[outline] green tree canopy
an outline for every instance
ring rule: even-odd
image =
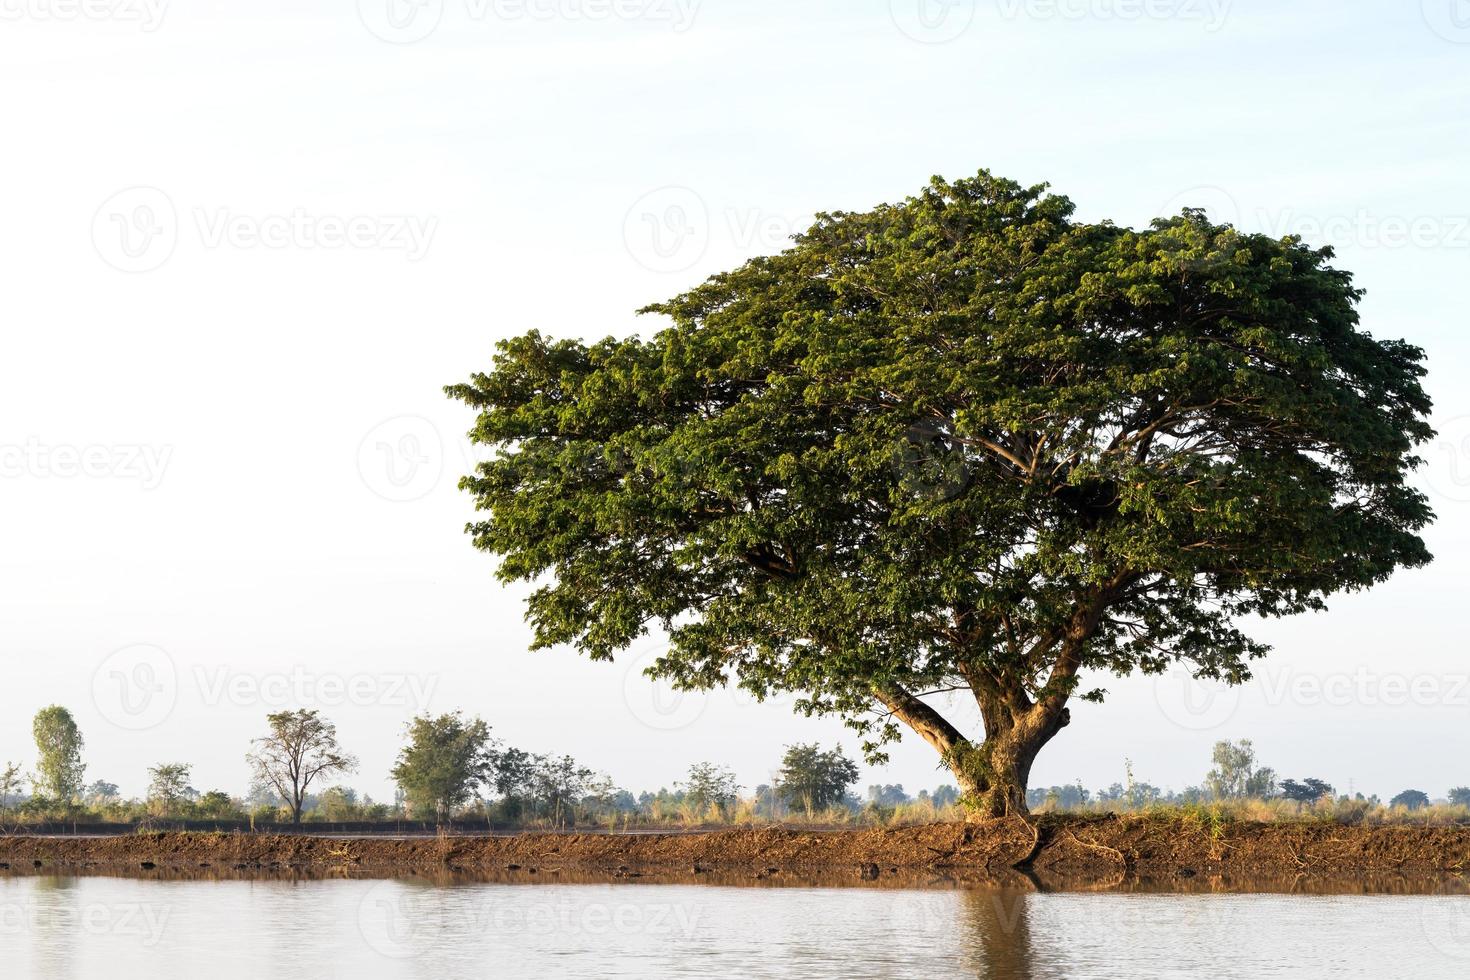
[[[1246,738],[1236,742],[1225,740],[1216,743],[1212,752],[1213,769],[1206,776],[1205,787],[1213,798],[1220,799],[1269,798],[1275,795],[1277,787],[1274,769],[1258,766],[1253,743]]]
[[[391,775],[403,792],[412,812],[416,815],[431,813],[441,822],[471,799],[479,788],[494,783],[493,750],[489,727],[481,718],[466,719],[460,712],[435,716],[425,715],[414,718],[407,727],[408,743],[401,751]]]
[[[70,712],[64,707],[53,705],[38,711],[33,720],[33,732],[38,754],[36,769],[36,791],[57,803],[69,804],[78,796],[82,788],[85,766],[81,758],[84,740]]]
[[[1279,788],[1282,796],[1287,799],[1304,803],[1314,803],[1326,797],[1331,797],[1335,792],[1335,787],[1323,780],[1315,778],[1307,778],[1299,782],[1290,778],[1282,781]]]
[[[808,816],[844,802],[849,787],[858,781],[859,773],[854,762],[846,757],[839,746],[824,752],[817,744],[800,744],[789,747],[783,757],[779,777],[778,791],[788,806],[803,808]]]
[[[1410,811],[1417,810],[1429,806],[1431,801],[1427,794],[1419,790],[1409,789],[1399,793],[1390,800],[1389,807],[1402,807]]]
[[[1082,679],[1185,665],[1197,675],[1240,683],[1267,648],[1240,629],[1242,617],[1296,614],[1430,559],[1418,533],[1432,517],[1424,496],[1406,484],[1417,443],[1431,436],[1420,349],[1361,330],[1351,275],[1330,266],[1332,251],[1216,225],[1194,210],[1139,230],[1075,221],[1069,200],[983,173],[865,213],[826,213],[784,253],[751,261],[649,310],[671,322],[651,339],[553,340],[533,332],[502,342],[491,370],[446,390],[479,412],[471,438],[497,452],[462,482],[487,516],[469,526],[476,547],[500,556],[499,577],[536,583],[527,612],[539,648],[568,643],[596,660],[610,658],[659,625],[669,646],[650,671],[690,689],[737,682],[759,696],[793,690],[806,712],[837,712],[867,734],[870,754],[907,725],[940,751],[980,815],[1021,810],[1034,754],[1069,721],[1069,699],[1104,695]],[[957,689],[973,697],[984,718],[983,732],[962,731],[927,695]]]
[[[732,770],[705,761],[691,766],[685,779],[676,784],[676,789],[683,793],[685,800],[702,815],[712,807],[717,808],[728,818],[736,805],[740,788]]]
[[[197,794],[190,784],[192,766],[181,763],[165,763],[148,769],[150,780],[147,791],[147,801],[150,812],[157,816],[179,816],[183,805]]]

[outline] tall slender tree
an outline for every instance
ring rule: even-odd
[[[36,791],[59,804],[70,805],[81,792],[85,768],[81,756],[84,740],[70,712],[64,707],[53,705],[38,711],[33,721],[33,732],[38,754],[36,769]]]
[[[569,644],[595,659],[609,659],[658,625],[669,644],[650,672],[686,689],[738,683],[758,696],[793,690],[803,711],[840,714],[863,733],[871,758],[906,725],[941,753],[979,817],[1024,811],[1029,771],[1039,749],[1070,723],[1072,699],[1102,700],[1102,678],[1183,664],[1197,676],[1241,683],[1268,647],[1245,633],[1242,622],[1321,609],[1332,594],[1366,588],[1431,558],[1417,533],[1433,518],[1425,497],[1407,483],[1417,444],[1431,436],[1420,349],[1361,329],[1352,276],[1331,266],[1332,250],[1235,230],[1191,210],[1140,229],[1075,222],[1069,200],[983,173],[868,212],[825,214],[783,254],[756,259],[649,310],[671,322],[651,339],[552,340],[534,332],[502,342],[492,368],[447,391],[479,412],[471,438],[496,452],[462,483],[486,515],[468,527],[476,547],[499,556],[499,577],[536,583],[527,605],[537,647]],[[955,691],[978,706],[984,726],[967,731],[934,698]]]

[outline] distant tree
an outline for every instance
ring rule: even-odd
[[[1274,770],[1265,767],[1257,768],[1253,743],[1246,738],[1237,742],[1225,741],[1217,742],[1212,753],[1214,768],[1207,774],[1205,785],[1210,795],[1217,799],[1269,798],[1275,794],[1276,783]]]
[[[476,795],[480,788],[492,782],[494,777],[492,747],[489,726],[479,718],[467,719],[461,712],[435,716],[426,714],[415,718],[407,725],[408,744],[402,748],[391,775],[403,793],[408,806],[415,815],[431,814],[440,824]]]
[[[858,781],[859,773],[856,764],[845,756],[840,746],[824,753],[817,744],[800,744],[789,747],[781,763],[779,792],[788,805],[803,808],[808,816],[843,802],[849,787]]]
[[[8,763],[0,771],[0,815],[8,813],[13,799],[19,796],[24,777],[20,764]]]
[[[1466,806],[1470,806],[1470,787],[1461,786],[1450,789],[1448,795],[1449,802],[1456,805]]]
[[[773,820],[777,819],[781,815],[782,802],[781,797],[776,788],[769,784],[761,783],[754,789],[754,804],[755,812]]]
[[[116,800],[119,796],[119,791],[117,785],[103,780],[96,780],[85,788],[83,795],[90,802],[105,804]]]
[[[150,812],[157,816],[177,816],[183,804],[197,794],[189,785],[191,766],[183,763],[167,763],[148,769],[150,779],[146,799]]]
[[[533,782],[535,803],[555,826],[564,826],[572,823],[575,817],[575,804],[586,794],[595,774],[591,769],[581,765],[571,756],[552,757],[534,756]]]
[[[1145,782],[1136,782],[1129,787],[1125,796],[1125,802],[1132,807],[1140,807],[1147,806],[1161,800],[1164,796],[1164,791],[1155,785]]]
[[[936,788],[932,796],[932,801],[934,806],[939,809],[943,809],[953,805],[959,801],[960,795],[958,787],[950,784],[944,784]]]
[[[631,800],[631,794],[617,787],[609,775],[598,774],[587,781],[578,807],[590,819],[615,818],[625,812],[624,805],[627,800]]]
[[[1300,782],[1290,779],[1284,780],[1280,785],[1281,795],[1287,799],[1305,803],[1312,803],[1335,793],[1335,788],[1330,784],[1322,780],[1314,778],[1307,778]]]
[[[356,791],[348,787],[335,786],[327,789],[320,795],[317,808],[325,819],[331,821],[345,821],[357,818],[361,808],[358,801]]]
[[[867,788],[867,801],[871,804],[882,807],[892,807],[909,802],[909,797],[900,783],[891,785],[872,785]]]
[[[529,752],[513,747],[492,747],[489,753],[491,777],[490,786],[501,799],[500,807],[504,817],[517,821],[534,795],[535,785],[536,760]]]
[[[1125,782],[1112,784],[1106,789],[1098,793],[1098,801],[1118,804],[1125,808],[1137,808],[1149,805],[1164,796],[1162,791],[1154,785],[1136,780],[1131,760],[1125,760]]]
[[[1211,796],[1210,792],[1203,786],[1187,786],[1174,796],[1174,802],[1186,805],[1208,802]]]
[[[1135,777],[1132,759],[1125,759],[1124,765],[1126,782],[1118,799],[1128,807],[1135,808],[1146,806],[1155,802],[1163,796],[1163,792],[1157,787],[1146,782],[1138,781]]]
[[[1078,808],[1085,805],[1091,801],[1091,794],[1079,780],[1073,784],[1049,787],[1032,787],[1028,794],[1028,805],[1035,807],[1045,805],[1052,810],[1066,810]]]
[[[70,712],[62,707],[53,705],[38,712],[33,721],[33,733],[38,753],[36,784],[37,792],[58,803],[69,804],[80,794],[85,766],[80,758],[84,740]]]
[[[246,755],[255,783],[272,787],[283,803],[290,809],[292,822],[299,825],[306,801],[307,791],[314,781],[357,771],[357,760],[338,746],[335,726],[316,710],[301,710],[276,712],[267,716],[269,734],[254,740],[252,751]]]
[[[691,767],[685,779],[675,786],[684,794],[686,802],[702,814],[712,807],[719,809],[727,818],[733,810],[738,796],[739,788],[734,775],[728,768],[717,766],[711,763],[700,763]]]
[[[1410,789],[1401,792],[1392,798],[1389,803],[1390,807],[1402,807],[1410,811],[1418,810],[1429,805],[1431,801],[1427,794],[1418,790]]]
[[[199,817],[207,819],[229,819],[237,816],[240,810],[235,801],[228,793],[218,790],[213,790],[202,795],[197,801],[194,808]]]

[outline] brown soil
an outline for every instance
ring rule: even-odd
[[[690,834],[530,834],[512,837],[354,838],[190,833],[81,838],[20,836],[0,838],[0,874],[115,874],[204,877],[300,876],[436,876],[533,882],[626,879],[778,884],[939,885],[991,883],[1026,887],[1377,891],[1461,889],[1460,874],[1470,860],[1470,827],[1375,826],[1233,823],[1213,827],[1190,821],[1122,817],[1086,818],[1041,817],[1029,823],[1015,817],[983,824],[939,824],[891,829],[816,832],[769,828]]]

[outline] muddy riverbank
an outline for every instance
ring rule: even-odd
[[[1460,875],[1470,862],[1470,827],[1360,826],[1309,823],[1215,823],[1153,818],[1052,818],[825,832],[764,828],[689,834],[529,834],[511,837],[457,837],[397,839],[311,837],[292,835],[177,833],[84,838],[17,836],[0,838],[0,874],[127,875],[172,877],[430,877],[533,882],[629,880],[769,884],[846,884],[876,886],[995,884],[1069,888],[1104,888],[1371,891],[1460,890]]]

